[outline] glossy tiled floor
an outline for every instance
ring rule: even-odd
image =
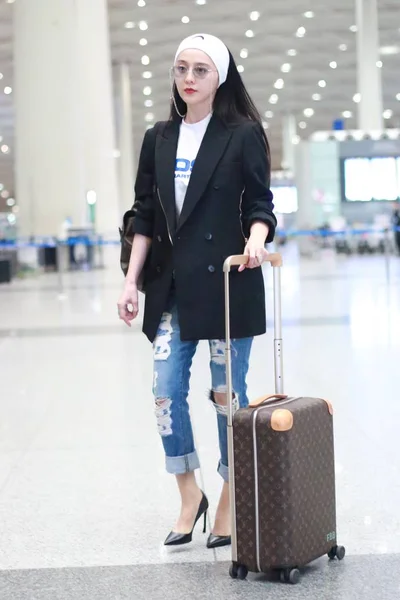
[[[287,588],[252,575],[247,582],[231,582],[227,574],[229,550],[207,551],[204,536],[197,532],[191,545],[170,551],[162,543],[177,515],[178,497],[173,478],[165,473],[162,449],[155,426],[151,390],[152,378],[151,347],[140,331],[140,322],[129,331],[116,318],[116,303],[121,287],[117,250],[108,250],[105,270],[64,275],[62,291],[56,275],[49,274],[0,287],[0,598],[7,600],[121,599],[196,598],[282,598],[394,600],[400,596],[400,480],[398,375],[400,354],[400,259],[392,258],[389,283],[382,257],[337,258],[328,251],[313,259],[298,259],[295,248],[284,249],[283,291],[285,374],[286,392],[298,395],[323,395],[335,404],[338,522],[341,542],[347,547],[348,558],[342,564],[319,561],[309,569],[300,586]],[[209,496],[214,511],[221,483],[216,472],[217,442],[214,411],[205,398],[208,384],[208,347],[201,343],[193,367],[191,401],[193,420],[202,467],[198,477]],[[251,397],[273,389],[271,332],[255,342],[249,379]],[[271,272],[266,266],[269,308],[271,304]]]

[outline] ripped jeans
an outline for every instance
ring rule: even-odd
[[[153,346],[154,356],[154,377],[153,392],[155,397],[157,422],[165,452],[167,472],[175,475],[193,471],[201,466],[195,448],[187,398],[189,391],[190,369],[198,341],[181,341],[176,304],[172,296],[166,311],[163,315]],[[213,393],[226,392],[225,344],[224,340],[209,340],[212,387],[210,397],[216,409],[220,452],[218,472],[227,483],[229,479],[227,437],[227,408],[215,402]],[[248,404],[246,379],[249,363],[249,359],[253,338],[231,340],[232,372],[232,383],[236,406],[245,408]]]

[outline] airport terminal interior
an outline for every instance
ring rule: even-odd
[[[400,352],[400,10],[394,0],[283,0],[279,2],[221,0],[0,0],[0,600],[214,600],[219,599],[398,600],[400,596],[400,457],[398,441],[400,418],[397,378]],[[199,31],[219,37],[230,48],[244,82],[259,111],[271,148],[271,182],[278,228],[268,251],[282,254],[281,282],[284,392],[290,396],[324,398],[333,405],[336,489],[337,543],[347,549],[343,560],[322,557],[302,567],[298,585],[283,583],[275,573],[249,573],[246,579],[231,578],[232,546],[210,549],[205,545],[213,524],[223,481],[217,471],[218,439],[215,411],[209,399],[210,376],[208,343],[201,340],[192,366],[189,403],[200,466],[195,477],[210,501],[206,535],[198,522],[190,544],[168,548],[163,542],[179,516],[180,498],[174,476],[166,472],[163,448],[157,429],[153,392],[153,348],[142,331],[145,295],[139,293],[139,314],[130,329],[118,318],[117,303],[125,284],[120,262],[122,216],[132,205],[139,153],[146,130],[169,115],[171,87],[170,71],[180,40]],[[248,376],[249,399],[274,392],[274,300],[272,267],[266,262],[262,267],[266,293],[267,334],[255,337]]]

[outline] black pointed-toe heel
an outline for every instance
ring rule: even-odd
[[[217,548],[226,546],[231,545],[231,536],[218,536],[211,533],[207,541],[207,548],[214,549],[212,548]]]
[[[191,542],[194,528],[201,516],[204,515],[204,520],[203,533],[206,533],[207,517],[207,513],[209,506],[208,500],[204,493],[203,494],[202,499],[200,503],[193,527],[190,533],[185,534],[179,533],[173,531],[169,534],[164,543],[165,546],[174,546],[183,545]]]

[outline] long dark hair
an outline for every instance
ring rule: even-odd
[[[259,123],[267,149],[268,158],[270,154],[269,143],[263,127],[261,116],[249,94],[239,73],[233,56],[228,49],[230,60],[226,81],[219,87],[216,93],[213,104],[213,113],[226,124],[233,124],[242,122],[245,120],[251,120]],[[176,106],[181,115],[187,114],[187,106],[180,96],[174,81],[172,91],[176,105],[171,99],[170,120],[180,122],[181,118],[176,110]]]

